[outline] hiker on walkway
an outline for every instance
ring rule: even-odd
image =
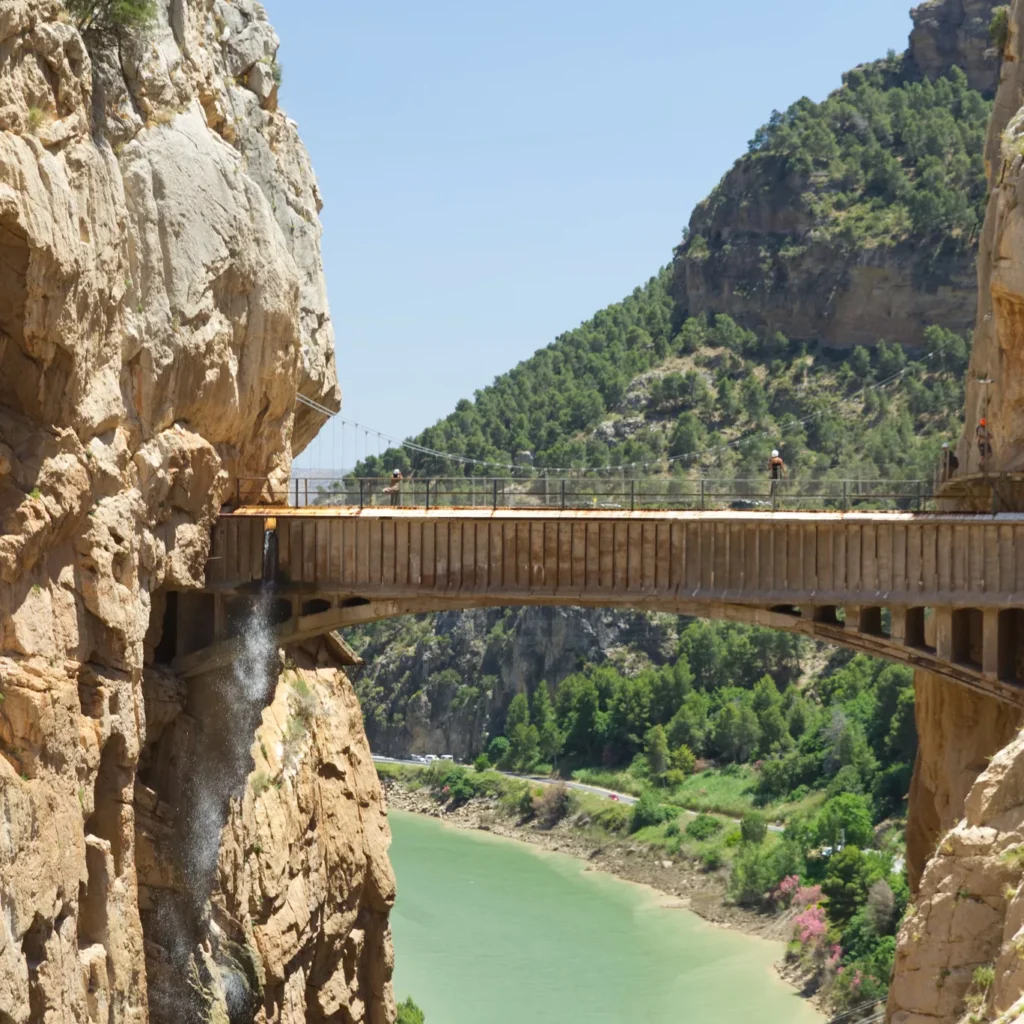
[[[940,478],[941,482],[946,482],[951,479],[959,467],[959,461],[955,453],[950,446],[948,442],[944,442],[942,446],[941,463],[941,474]]]
[[[778,484],[785,476],[785,464],[777,449],[773,449],[768,464],[771,486],[771,498],[773,503],[775,502]]]
[[[980,465],[984,468],[987,458],[992,455],[991,435],[989,429],[986,418],[982,418],[976,430],[977,443],[980,457]]]
[[[403,475],[400,469],[396,468],[392,471],[391,478],[391,484],[383,489],[383,493],[390,495],[390,506],[397,507],[400,503],[400,494]]]

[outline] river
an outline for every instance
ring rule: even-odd
[[[815,1024],[823,1019],[775,975],[772,965],[782,954],[782,945],[713,927],[685,910],[665,908],[651,891],[585,868],[582,862],[483,833],[460,831],[423,816],[393,811],[389,815],[394,839],[391,854],[398,882],[398,898],[391,916],[396,956],[395,991],[399,1000],[411,995],[426,1013],[426,1024],[660,1024]]]

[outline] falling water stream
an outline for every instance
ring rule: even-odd
[[[222,831],[228,819],[232,797],[241,797],[253,764],[251,749],[265,706],[271,700],[280,666],[271,615],[277,560],[277,533],[268,529],[264,535],[262,584],[238,635],[239,653],[230,670],[198,679],[190,688],[187,711],[195,719],[196,731],[179,809],[177,861],[184,888],[183,897],[165,899],[157,911],[156,938],[171,956],[174,980],[167,991],[151,994],[151,1001],[169,1024],[198,1024],[208,1019],[211,1001],[222,1001],[232,1024],[250,1024],[256,1009],[252,995],[252,977],[225,949],[218,926],[211,920],[210,897],[215,883]]]

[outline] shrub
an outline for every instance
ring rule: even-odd
[[[734,862],[728,889],[733,900],[741,905],[758,906],[771,899],[771,893],[786,875],[798,874],[803,865],[798,849],[790,843],[784,841],[774,846],[746,844],[741,848]]]
[[[1001,51],[1005,48],[1009,34],[1009,4],[993,8],[989,29],[989,36],[994,47]]]
[[[666,827],[665,832],[666,837],[673,838],[680,836],[680,827],[678,819],[670,821]]]
[[[701,842],[709,840],[718,834],[724,826],[720,820],[708,814],[700,814],[686,825],[686,834],[690,837]]]
[[[741,831],[743,842],[758,845],[763,842],[767,834],[767,821],[764,815],[756,811],[752,811],[742,817],[741,824]]]
[[[704,870],[709,872],[717,870],[723,866],[724,858],[721,850],[715,847],[711,847],[703,852],[701,859],[702,866]]]
[[[894,929],[897,917],[895,896],[892,889],[884,879],[879,879],[869,888],[866,907],[867,916],[875,935],[882,936],[890,935]]]
[[[592,816],[594,824],[606,831],[612,833],[624,833],[631,827],[633,814],[632,808],[620,803],[611,803]]]
[[[250,785],[255,798],[259,798],[270,786],[270,777],[265,771],[257,771],[252,777]]]
[[[398,1005],[397,1010],[398,1011],[395,1024],[425,1024],[425,1014],[414,1002],[410,997]]]
[[[481,772],[487,771],[490,767],[490,759],[486,753],[482,753],[474,760],[474,771]]]
[[[804,947],[817,942],[825,936],[827,929],[825,910],[817,904],[809,907],[795,917],[793,922],[794,928],[794,937]]]
[[[492,765],[499,764],[508,753],[510,745],[509,740],[504,736],[496,736],[490,743],[488,747],[487,754],[489,760]]]
[[[156,15],[156,0],[65,0],[65,6],[81,31],[108,31],[121,28],[138,27],[145,25]]]
[[[669,769],[660,777],[659,781],[662,786],[669,789],[674,789],[682,785],[685,781],[686,776],[683,771],[676,769]]]
[[[873,831],[871,817],[866,800],[862,797],[851,793],[845,793],[827,800],[816,822],[816,839],[822,845],[835,849],[843,842],[850,845],[862,848],[871,848],[873,841]]]
[[[633,808],[630,831],[635,832],[645,827],[661,824],[666,818],[668,813],[666,808],[660,803],[652,791],[646,790]]]
[[[682,773],[685,776],[693,773],[696,763],[696,756],[688,745],[683,744],[670,754],[669,761],[671,768]]]
[[[540,794],[533,797],[532,804],[533,815],[545,826],[551,828],[568,815],[572,805],[572,795],[563,782],[555,785],[544,786]]]

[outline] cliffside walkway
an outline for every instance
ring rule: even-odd
[[[984,515],[904,512],[688,511],[684,510],[331,507],[246,506],[221,516],[215,527],[205,593],[176,595],[177,669],[185,675],[201,674],[235,658],[231,637],[239,632],[265,579],[274,578],[272,617],[281,643],[296,642],[337,629],[400,615],[453,609],[534,604],[639,609],[730,620],[789,631],[918,667],[1017,705],[1024,705],[1024,514]]]

